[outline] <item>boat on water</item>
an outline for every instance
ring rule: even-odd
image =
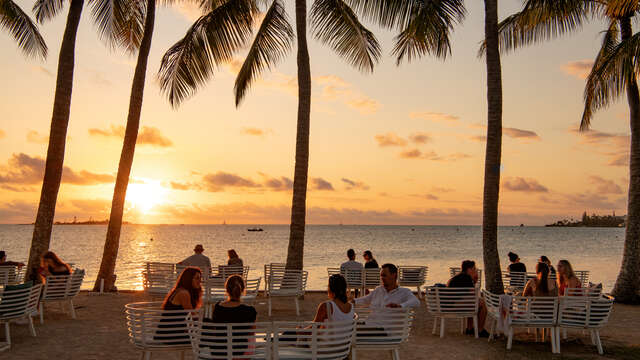
[[[265,231],[261,228],[248,228],[247,231],[252,232],[260,232]]]

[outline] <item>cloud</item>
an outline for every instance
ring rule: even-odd
[[[434,151],[423,152],[418,149],[409,149],[399,153],[399,157],[405,159],[422,159],[434,161],[440,161],[451,162],[472,157],[471,155],[463,153],[456,153],[450,154],[445,156],[439,155]]]
[[[608,211],[618,209],[625,209],[626,205],[626,197],[623,196],[612,200],[607,196],[602,194],[597,194],[586,192],[587,193],[565,194],[564,197],[568,204],[573,208],[582,208],[588,211]]]
[[[434,112],[411,112],[408,116],[412,119],[416,119],[433,121],[444,122],[456,122],[461,118],[454,115],[444,113]]]
[[[311,179],[312,189],[316,190],[320,190],[333,191],[335,190],[332,184],[322,178],[317,177]]]
[[[16,154],[14,153],[8,161],[8,166],[0,166],[0,184],[8,186],[15,185],[35,185],[41,183],[44,175],[45,160],[39,157],[32,157],[24,153]],[[75,185],[93,185],[105,183],[112,183],[115,179],[113,175],[93,173],[85,170],[79,171],[75,171],[67,166],[63,166],[62,182]],[[25,188],[15,188],[19,190]]]
[[[282,176],[279,178],[275,178],[267,177],[263,184],[267,188],[274,191],[288,191],[293,189],[293,181],[287,177]]]
[[[404,151],[399,154],[400,157],[406,159],[412,159],[421,158],[422,156],[422,152],[418,149],[410,149]]]
[[[540,140],[540,138],[535,131],[525,130],[514,128],[503,128],[503,133],[508,136],[512,138],[519,139],[529,139]]]
[[[201,186],[195,183],[189,182],[185,183],[173,181],[169,181],[169,187],[174,190],[180,190],[184,191],[193,190],[200,190]]]
[[[522,192],[546,192],[550,191],[544,185],[539,184],[537,180],[530,178],[514,177],[516,178],[506,178],[503,184],[503,187],[508,190]]]
[[[428,200],[439,200],[439,197],[432,194],[412,194],[411,196],[420,198]]]
[[[53,78],[54,78],[54,74],[51,71],[40,65],[35,65],[31,66],[32,70],[43,74],[48,77]]]
[[[226,187],[243,188],[259,188],[261,185],[248,178],[244,178],[235,174],[219,171],[214,174],[208,174],[203,176],[204,186],[207,191],[214,192],[218,192],[223,191]]]
[[[470,136],[470,140],[480,142],[486,142],[487,137],[485,136],[487,135],[478,135],[474,136]]]
[[[173,146],[173,142],[161,133],[159,129],[155,127],[151,127],[143,126],[141,130],[139,131],[136,144],[139,145],[147,145],[161,147],[169,147]],[[98,136],[109,137],[124,138],[125,132],[125,126],[118,126],[110,125],[109,129],[90,128],[88,131],[90,136]]]
[[[432,191],[440,193],[443,193],[454,192],[455,190],[451,188],[439,187],[434,186],[433,188],[432,186]]]
[[[431,141],[431,137],[426,133],[422,132],[417,132],[410,135],[409,138],[411,141],[417,144],[424,144],[430,141]]]
[[[390,132],[386,134],[379,134],[374,136],[374,138],[378,143],[379,147],[398,146],[403,146],[407,145],[407,140],[398,136],[394,133]]]
[[[322,88],[321,93],[321,97],[326,100],[332,100],[339,101],[363,114],[372,114],[378,111],[380,104],[375,100],[362,93],[351,84],[339,77],[334,75],[327,75],[323,76],[318,76],[313,79]]]
[[[258,128],[252,127],[244,127],[241,131],[242,134],[252,136],[256,136],[260,137],[266,135],[266,133],[269,131]]]
[[[577,136],[580,144],[588,145],[590,150],[594,150],[598,153],[607,157],[608,159],[605,165],[612,166],[628,166],[629,164],[630,135],[609,133],[596,130],[580,131],[577,129],[573,128],[568,131]]]
[[[586,79],[590,72],[593,66],[594,62],[593,60],[581,60],[577,61],[572,61],[565,64],[561,67],[564,72],[569,75],[582,80]]]
[[[341,181],[346,184],[346,189],[349,190],[369,190],[370,188],[368,185],[361,181],[353,180],[351,180],[347,178],[342,178]]]
[[[32,143],[41,144],[48,144],[49,139],[48,136],[40,134],[37,131],[33,130],[28,131],[28,132],[26,136],[28,142]]]
[[[595,185],[595,191],[600,194],[622,194],[623,192],[622,188],[618,185],[612,180],[605,179],[599,176],[594,175],[589,177],[589,182],[593,185]]]

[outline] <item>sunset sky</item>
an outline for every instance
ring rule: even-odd
[[[445,61],[427,58],[398,66],[390,54],[394,34],[372,26],[386,53],[372,75],[357,72],[326,47],[309,37],[313,81],[308,206],[308,224],[480,224],[482,220],[482,198],[486,113],[486,81],[484,60],[475,55],[484,33],[482,1],[467,1],[468,19],[454,32],[452,57]],[[198,15],[194,5],[159,9],[149,62],[141,128],[128,195],[129,202],[125,220],[142,223],[281,223],[289,222],[297,111],[295,51],[276,69],[256,84],[238,109],[233,105],[233,80],[242,58],[217,70],[214,79],[174,111],[159,91],[156,76],[162,54],[180,38]],[[604,22],[594,22],[576,35],[502,56],[504,103],[503,169],[500,208],[500,225],[526,224],[539,225],[588,212],[625,214],[628,176],[629,119],[625,100],[596,115],[591,132],[578,133],[585,76],[600,44]],[[97,37],[87,6],[80,27],[76,47],[76,69],[63,179],[55,220],[108,218],[115,174],[117,169],[135,59],[107,48]],[[46,63],[24,58],[7,32],[0,32],[0,165],[0,223],[31,223],[35,219],[48,140],[58,55],[67,9],[55,20],[40,27],[50,49]],[[501,19],[517,10],[521,1],[501,1]],[[19,0],[18,4],[27,12],[34,2]],[[293,21],[293,6],[288,2],[289,17]]]

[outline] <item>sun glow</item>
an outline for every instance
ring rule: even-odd
[[[166,201],[166,189],[158,183],[154,183],[148,182],[149,183],[131,184],[128,186],[126,198],[130,205],[135,209],[143,213],[149,212],[153,207]]]

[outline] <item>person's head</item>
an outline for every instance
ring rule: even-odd
[[[229,251],[228,249],[228,255],[229,259],[237,258],[239,257],[237,253],[234,249],[230,249]]]
[[[244,281],[242,277],[238,275],[232,275],[226,280],[225,285],[226,292],[229,300],[240,301],[243,294],[245,290],[245,285]]]
[[[473,277],[476,273],[476,265],[475,261],[471,260],[464,260],[461,265],[461,273],[464,273]]]
[[[173,289],[168,294],[163,304],[163,309],[169,300],[178,289],[183,289],[189,292],[192,306],[193,308],[197,308],[200,302],[200,298],[202,294],[202,290],[201,283],[202,273],[200,269],[196,267],[186,267],[179,276]]]
[[[390,263],[385,263],[387,264],[382,265],[381,269],[380,274],[381,281],[384,287],[387,288],[393,287],[397,285],[397,276],[398,270],[395,265]]]
[[[540,262],[536,265],[536,273],[537,275],[538,285],[537,285],[543,294],[549,293],[548,292],[549,288],[548,287],[548,279],[549,271],[550,273],[549,267],[546,263]]]
[[[6,255],[5,251],[0,251],[0,262],[5,262],[6,260]]]
[[[349,249],[347,252],[347,256],[349,260],[355,260],[356,255],[354,249]]]
[[[540,258],[540,262],[547,264],[549,267],[551,264],[551,263],[548,257],[544,255],[543,254]]]
[[[204,252],[204,249],[202,244],[197,244],[194,249],[194,251],[195,253],[200,254]]]
[[[560,260],[557,265],[557,271],[559,275],[559,277],[561,281],[566,278],[566,279],[570,279],[574,277],[575,275],[571,264],[566,260]]]
[[[369,261],[373,260],[373,256],[371,251],[369,250],[365,250],[363,254],[363,259],[364,257],[365,261]]]
[[[329,298],[333,300],[337,299],[345,303],[347,302],[347,283],[345,278],[340,274],[334,274],[329,277],[328,286],[328,294]]]
[[[510,252],[509,251],[508,255],[510,262],[515,263],[519,261],[520,259],[516,253]]]
[[[66,267],[70,272],[71,270],[70,266],[62,261],[55,253],[51,251],[46,251],[42,256],[42,265],[48,267],[58,267],[62,266]]]

